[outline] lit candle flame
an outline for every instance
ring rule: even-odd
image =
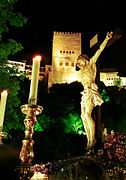
[[[3,90],[1,94],[3,94],[8,95],[8,91],[7,90]]]
[[[38,55],[34,57],[33,60],[37,60],[41,61],[42,60],[42,56]]]

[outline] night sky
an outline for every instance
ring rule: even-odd
[[[32,0],[20,0],[15,6],[15,11],[21,11],[23,15],[27,17],[28,21],[26,25],[22,28],[12,28],[10,32],[10,36],[20,42],[21,42],[24,48],[21,52],[10,58],[17,60],[25,59],[29,61],[36,52],[42,54],[46,57],[48,65],[51,61],[51,53],[52,47],[53,31],[74,32],[82,32],[82,43],[83,53],[89,53],[89,42],[91,37],[97,32],[99,32],[99,42],[101,43],[105,36],[108,31],[113,31],[117,28],[121,28],[122,33],[122,37],[112,44],[109,48],[105,49],[101,56],[100,55],[101,62],[100,66],[103,68],[117,68],[119,72],[126,76],[126,69],[125,71],[126,63],[126,34],[125,5],[120,1],[111,2],[107,1],[101,1],[100,5],[97,1],[90,1],[92,0],[84,1],[54,1]]]

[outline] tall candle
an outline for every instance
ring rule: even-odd
[[[35,56],[37,57],[33,58],[32,73],[31,82],[30,87],[29,100],[36,100],[37,98],[38,86],[39,76],[40,66],[41,56]]]
[[[8,93],[7,90],[4,90],[1,94],[0,108],[0,127],[3,127],[4,118],[6,105],[7,97]]]

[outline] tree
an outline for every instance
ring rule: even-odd
[[[118,86],[119,87],[119,91],[123,86],[123,84],[121,78],[118,78],[113,81],[114,86]]]
[[[79,114],[75,112],[76,113],[70,113],[67,118],[63,119],[63,121],[65,125],[65,130],[64,128],[65,133],[69,133],[82,134],[86,134],[84,130],[84,128],[81,118]]]
[[[25,17],[24,18],[20,12],[15,12],[14,7],[14,3],[18,1],[19,0],[1,0],[0,3],[0,92],[4,89],[8,89],[9,93],[7,101],[6,112],[5,117],[4,128],[7,133],[9,131],[7,130],[16,129],[20,127],[20,126],[17,107],[19,107],[20,101],[18,97],[18,93],[20,89],[20,85],[19,81],[25,76],[21,74],[20,73],[17,67],[15,67],[11,68],[7,66],[8,57],[9,55],[13,55],[24,48],[22,46],[20,43],[13,39],[9,39],[8,36],[9,31],[12,27],[13,26],[17,27],[21,27],[28,21]],[[16,75],[18,74],[19,76]]]
[[[6,38],[10,28],[13,26],[18,27],[22,27],[27,21],[28,20],[24,17],[22,15],[20,12],[15,12],[13,7],[15,2],[17,2],[17,0],[1,0],[0,3],[0,65],[6,64],[8,59],[8,57],[11,53],[13,55],[18,52],[18,51],[23,49],[22,45],[19,43],[18,43],[13,39],[8,39]]]
[[[100,91],[102,92],[100,93],[104,101],[104,102],[101,109],[102,111],[102,117],[103,125],[104,123],[106,128],[112,129],[116,131],[121,131],[122,133],[126,133],[125,127],[126,111],[126,92],[125,88],[121,88],[117,86],[107,86],[109,87],[102,86],[102,87]]]
[[[80,103],[81,97],[80,90],[81,92],[83,88],[80,83],[76,82],[69,84],[57,84],[53,85],[50,89],[50,92],[46,98],[45,106],[43,103],[43,107],[44,109],[42,113],[38,118],[37,116],[38,122],[38,126],[37,124],[35,130],[44,131],[48,131],[68,133],[83,134],[84,134],[84,130],[81,118],[80,117]]]

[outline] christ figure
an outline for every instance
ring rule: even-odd
[[[96,62],[101,53],[104,49],[107,44],[108,41],[112,38],[113,32],[110,33],[108,32],[105,39],[101,45],[100,46],[100,47],[95,54],[91,59],[86,55],[80,55],[77,60],[77,65],[80,69],[82,77],[81,78],[81,82],[84,88],[84,90],[80,93],[82,94],[81,107],[81,116],[85,131],[86,131],[87,137],[87,149],[91,148],[96,142],[95,135],[95,121],[92,119],[91,114],[94,107],[98,105],[100,106],[103,102],[103,101],[98,91],[98,87],[95,82],[96,74],[97,70],[96,66]]]

